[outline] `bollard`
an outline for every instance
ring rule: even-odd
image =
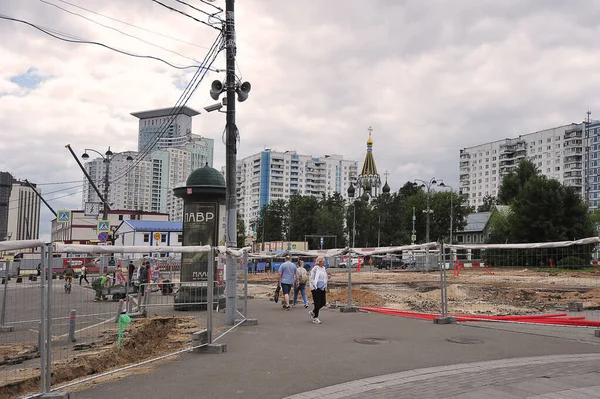
[[[123,312],[124,304],[124,300],[122,299],[120,299],[118,305],[117,313],[115,319],[115,323],[118,323],[121,315]]]
[[[75,330],[76,314],[76,310],[72,309],[70,313],[69,322],[69,330],[68,339],[72,342],[76,342],[75,335]]]

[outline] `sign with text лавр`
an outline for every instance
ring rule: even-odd
[[[188,203],[184,205],[183,236],[183,246],[191,246],[218,245],[218,235],[219,219],[218,217],[219,203]],[[201,252],[197,253],[182,253],[181,282],[203,281],[207,281],[207,272],[209,252]]]

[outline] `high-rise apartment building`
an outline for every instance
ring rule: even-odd
[[[600,191],[600,169],[599,165],[600,155],[600,121],[589,121],[585,126],[586,147],[585,150],[585,162],[586,170],[584,184],[584,193],[586,201],[591,209],[599,209]]]
[[[460,192],[468,197],[468,205],[475,207],[482,205],[484,196],[497,196],[502,178],[517,166],[519,161],[524,158],[530,159],[537,167],[542,174],[574,188],[583,194],[585,169],[584,160],[584,124],[572,124],[521,135],[516,138],[509,138],[466,148],[460,150],[459,169]]]
[[[212,167],[214,140],[191,134],[186,144],[178,147],[170,147],[154,151],[145,159],[139,161],[137,153],[131,151],[115,154],[111,159],[108,172],[108,201],[113,209],[134,210],[150,212],[168,213],[173,220],[181,220],[183,209],[181,199],[175,197],[172,192],[173,188],[185,181],[192,171],[207,164]],[[100,191],[104,193],[105,180],[107,164],[101,157],[85,163],[84,167]],[[88,202],[101,202],[93,187],[85,179],[82,207]],[[127,161],[128,157],[133,157],[134,161]]]
[[[11,235],[11,240],[27,240],[39,238],[40,210],[40,200],[38,194],[33,190],[38,190],[33,183],[31,188],[27,183],[15,180],[12,185],[9,202],[7,233]]]
[[[318,196],[339,193],[345,198],[347,194],[347,190],[351,182],[355,182],[357,177],[357,161],[344,159],[339,155],[327,155],[316,157],[309,155],[301,155],[293,151],[278,152],[266,150],[237,161],[236,168],[237,192],[237,208],[243,219],[249,236],[252,230],[251,223],[259,217],[261,208],[272,200],[286,199],[294,194]]]
[[[0,172],[0,241],[3,241],[7,239],[8,227],[8,217],[10,206],[10,196],[12,187],[13,179],[12,175],[7,172]]]
[[[149,154],[154,149],[160,149],[168,147],[175,147],[184,145],[191,134],[192,128],[192,117],[200,113],[186,106],[182,106],[175,115],[172,108],[167,108],[133,113],[131,114],[139,119],[138,148],[138,152],[145,155]]]

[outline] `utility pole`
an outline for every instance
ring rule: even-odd
[[[109,178],[110,158],[106,157],[102,162],[106,163],[104,180],[104,192],[103,211],[103,220],[107,220],[108,216],[108,207],[107,200],[108,202],[109,184]]]
[[[226,247],[236,248],[236,175],[236,137],[237,133],[235,113],[236,97],[236,81],[235,68],[236,46],[234,10],[235,0],[226,0],[225,42],[226,50],[226,88],[227,92],[226,137]],[[236,266],[231,256],[226,257],[226,321],[230,326],[235,323],[237,307],[236,280]]]
[[[415,207],[413,207],[412,224],[412,233],[411,240],[413,245],[415,244],[416,236],[415,221],[416,223]]]

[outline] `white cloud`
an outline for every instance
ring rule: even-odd
[[[456,186],[459,148],[582,120],[587,109],[600,110],[600,61],[596,56],[599,46],[600,1],[587,2],[584,8],[560,1],[473,0],[445,1],[328,1],[306,0],[298,2],[266,1],[236,2],[239,75],[253,84],[249,99],[238,105],[238,125],[242,141],[237,155],[242,158],[266,147],[316,154],[334,153],[363,162],[368,126],[374,126],[374,152],[379,172],[390,171],[389,182],[394,191],[413,178],[439,177]],[[82,180],[81,172],[64,146],[69,143],[78,154],[86,148],[124,150],[137,149],[137,120],[129,113],[174,105],[193,72],[173,69],[156,61],[128,57],[97,46],[60,42],[28,26],[0,19],[0,36],[11,38],[0,42],[0,138],[0,169],[37,183]],[[86,39],[99,41],[133,53],[159,56],[177,65],[188,65],[193,61],[102,27],[38,1],[3,0],[1,13]],[[207,48],[215,38],[216,31],[145,0],[96,2],[72,0],[74,4]],[[59,5],[190,58],[202,60],[207,50],[147,32],[50,0]],[[215,138],[215,168],[224,165],[223,114],[204,112],[194,120],[193,132]],[[24,90],[8,80],[33,68],[46,78],[35,90]],[[214,101],[207,96],[210,82],[224,75],[211,72],[187,105],[199,109]],[[52,201],[56,208],[79,206],[80,194]],[[48,231],[49,212],[44,208],[42,231]],[[42,186],[47,193],[65,186]],[[217,68],[224,68],[224,55],[218,57]],[[53,193],[50,198],[78,190]]]

